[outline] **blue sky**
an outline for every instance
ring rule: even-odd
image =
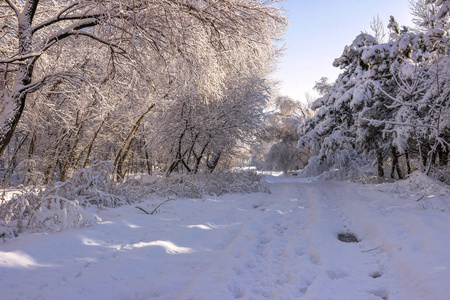
[[[400,25],[411,25],[411,16],[409,12],[409,0],[319,0],[313,1],[309,0],[287,0],[285,6],[290,24],[284,42],[286,50],[278,65],[278,69],[272,77],[281,81],[280,94],[288,96],[296,100],[304,101],[306,92],[311,92],[315,82],[322,77],[328,77],[332,82],[336,79],[341,70],[332,66],[333,60],[341,55],[345,45],[349,45],[360,32],[370,31],[370,23],[377,14],[387,27],[390,14],[394,16]]]

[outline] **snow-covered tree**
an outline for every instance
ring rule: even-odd
[[[342,161],[342,155],[362,155],[369,158],[376,158],[379,176],[384,176],[384,163],[389,162],[391,166],[391,177],[395,172],[400,179],[411,170],[411,158],[418,158],[419,166],[428,173],[435,165],[448,166],[449,127],[448,122],[450,109],[449,92],[449,32],[448,18],[450,1],[426,1],[428,12],[436,11],[435,15],[427,17],[429,22],[423,22],[424,30],[415,32],[405,28],[401,29],[393,16],[388,26],[391,32],[390,41],[380,44],[370,35],[360,34],[351,45],[346,47],[342,56],[335,61],[334,65],[344,70],[328,93],[314,103],[313,108],[318,109],[316,115],[305,123],[301,130],[300,146],[309,145],[319,151],[319,162],[326,161],[332,165]],[[398,160],[403,156],[406,169],[402,168]]]
[[[207,75],[202,77],[207,89],[215,88],[226,74],[203,66],[212,66],[218,68],[224,63],[231,63],[240,68],[251,62],[245,61],[249,56],[228,56],[229,52],[251,52],[266,51],[272,47],[272,39],[277,37],[286,25],[282,12],[272,4],[278,1],[243,1],[184,1],[180,0],[134,1],[129,0],[109,1],[90,0],[86,1],[73,0],[67,1],[33,0],[7,0],[0,7],[0,23],[2,27],[0,64],[3,78],[3,88],[1,92],[0,123],[0,156],[4,152],[22,115],[28,95],[41,89],[44,85],[51,84],[60,80],[85,80],[76,69],[64,64],[68,48],[76,44],[76,48],[80,53],[79,57],[89,53],[85,43],[94,43],[103,51],[107,51],[109,55],[109,72],[112,77],[119,65],[137,66],[147,64],[149,55],[168,61],[175,56],[191,68],[192,76]],[[53,69],[44,70],[42,67],[49,56],[58,57]],[[165,70],[166,82],[170,82],[173,73],[168,63]]]
[[[7,152],[3,157],[11,168],[19,168],[31,182],[65,179],[75,169],[87,166],[96,159],[112,161],[119,173],[123,174],[137,167],[149,170],[157,157],[168,156],[169,147],[160,152],[151,152],[160,145],[150,144],[156,138],[147,134],[152,131],[150,113],[167,112],[189,97],[199,109],[217,104],[217,109],[226,111],[225,99],[233,98],[235,102],[243,98],[257,97],[241,106],[243,115],[249,109],[248,119],[259,113],[249,102],[260,103],[260,91],[267,88],[265,77],[277,54],[273,41],[281,36],[286,25],[284,13],[273,5],[278,1],[241,0],[237,1],[128,1],[90,1],[10,0],[0,5],[1,42],[0,57],[0,129],[0,154]],[[246,128],[236,126],[234,137],[244,136]],[[200,153],[206,133],[196,145],[196,154]],[[199,117],[193,121],[197,127],[204,121]],[[15,133],[11,147],[6,147]],[[210,122],[203,125],[214,127]],[[19,166],[14,161],[22,162]]]
[[[310,155],[309,149],[304,149],[300,150],[296,146],[299,138],[298,127],[303,120],[309,116],[310,108],[307,104],[300,103],[286,96],[278,96],[273,101],[274,109],[266,114],[265,127],[264,127],[266,134],[261,137],[264,143],[270,145],[270,147],[265,155],[265,167],[271,169],[279,170],[286,173],[290,170],[297,170],[305,166]]]

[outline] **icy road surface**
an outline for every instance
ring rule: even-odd
[[[403,198],[393,194],[376,191],[373,186],[331,181],[327,182],[283,177],[269,177],[272,194],[227,195],[215,198],[177,200],[165,203],[157,215],[146,215],[132,205],[99,212],[103,221],[93,227],[68,230],[60,233],[25,235],[0,243],[0,299],[218,299],[436,299],[450,299],[450,218],[448,210],[421,208],[415,200]],[[357,243],[343,243],[337,239],[338,232],[354,232],[361,241]],[[137,204],[151,211],[153,202]]]

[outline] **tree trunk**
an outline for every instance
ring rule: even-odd
[[[194,151],[194,156],[196,160],[195,166],[193,171],[195,175],[198,172],[199,166],[204,154],[205,150],[206,150],[208,145],[209,145],[209,139],[208,141],[204,146],[199,156],[196,155]]]
[[[9,182],[16,165],[15,160],[16,162],[17,155],[20,149],[24,143],[27,139],[29,135],[29,133],[27,133],[27,135],[23,137],[21,141],[17,143],[17,147],[14,150],[14,152],[12,156],[11,157],[10,162],[7,169],[5,171],[3,179],[3,185],[5,185],[8,180]]]
[[[150,176],[152,173],[152,165],[151,161],[150,156],[147,150],[145,150],[146,165],[147,167],[147,172]]]
[[[409,153],[407,152],[405,152],[405,156],[407,167],[407,174],[411,174],[412,171],[410,161]]]
[[[382,148],[377,148],[376,152],[377,154],[377,160],[378,172],[378,176],[382,178],[383,176],[384,178],[384,168],[383,153]]]
[[[9,98],[5,90],[3,97],[4,104],[0,113],[0,157],[2,156],[12,137],[16,127],[19,122],[25,106],[26,95],[16,94]],[[7,110],[12,107],[12,110]]]
[[[128,155],[135,138],[135,134],[136,135],[143,120],[146,114],[150,112],[156,104],[151,104],[147,110],[140,116],[125,139],[121,148],[116,156],[114,164],[116,170],[119,176],[122,176],[123,163],[126,159]]]
[[[444,147],[441,147],[438,153],[439,159],[439,165],[442,166],[446,166],[448,165],[449,151],[448,147],[442,148]]]
[[[215,169],[217,166],[219,161],[222,154],[220,151],[219,153],[215,154],[210,158],[212,159],[208,159],[207,163],[207,167],[210,173],[212,173]]]
[[[17,65],[18,70],[17,71],[15,81],[13,85],[11,95],[9,93],[6,87],[2,94],[3,105],[0,108],[0,157],[2,156],[11,139],[25,107],[26,97],[28,92],[25,89],[31,82],[35,60],[34,58],[21,61]],[[20,55],[25,55],[32,52],[32,30],[31,32],[32,23],[39,1],[37,0],[30,0],[25,2],[22,12],[18,15],[18,29],[17,33],[18,41],[18,51]]]
[[[28,160],[30,161],[31,160],[34,153],[36,138],[37,140],[36,132],[34,129],[32,136],[29,147],[28,152]],[[26,181],[27,185],[30,182],[33,170],[32,169],[30,162],[29,162],[28,163],[27,174],[28,177]],[[25,179],[24,182],[25,184]]]
[[[67,172],[70,166],[75,155],[75,151],[78,145],[81,135],[81,133],[83,129],[83,120],[81,120],[81,122],[77,131],[76,136],[67,158],[62,168],[60,175],[60,181],[62,182],[66,181],[66,178]]]
[[[54,145],[55,146],[50,146],[51,152],[51,153],[47,155],[48,165],[44,174],[44,184],[48,184],[51,180],[53,177],[54,170],[56,166],[58,158],[59,152],[61,151],[63,143],[66,138],[70,139],[72,133],[71,131],[67,131],[64,129],[62,129],[62,133],[58,135],[60,136]]]
[[[392,156],[393,160],[391,172],[391,178],[395,178],[395,171],[397,171],[398,179],[403,179],[402,171],[401,170],[399,166],[398,155],[397,151],[395,147],[393,147],[391,148],[392,152]]]
[[[424,169],[426,169],[428,165],[428,153],[430,149],[426,146],[422,144],[421,143],[420,148],[422,162]]]
[[[86,157],[84,162],[83,164],[83,168],[86,168],[87,166],[90,162],[90,157],[93,147],[95,141],[102,128],[109,116],[109,112],[106,117],[99,126],[95,132],[89,144],[88,144]]]

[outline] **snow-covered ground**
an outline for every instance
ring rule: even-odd
[[[0,299],[280,299],[450,299],[450,215],[448,195],[428,195],[420,200],[377,190],[377,186],[289,177],[268,177],[272,194],[230,195],[200,199],[182,199],[164,203],[156,215],[146,215],[132,205],[98,212],[103,221],[89,228],[73,229],[51,234],[28,234],[0,243]],[[337,235],[342,232],[353,232],[360,239],[360,243],[345,243],[338,240]],[[137,204],[145,209],[151,210],[155,202],[149,201]]]

